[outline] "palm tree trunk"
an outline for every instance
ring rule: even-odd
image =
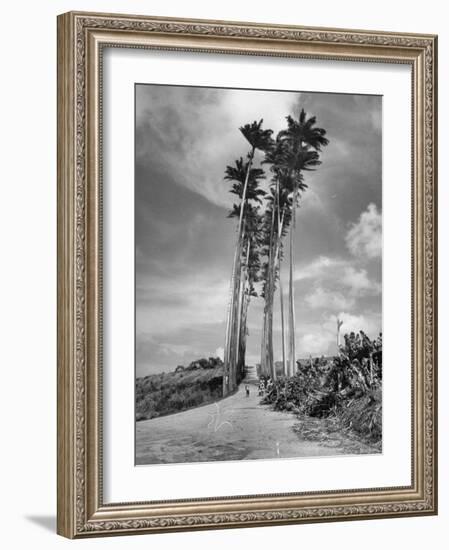
[[[281,262],[279,258],[279,265],[278,269],[279,275],[279,288],[280,298],[281,320],[282,351],[282,355],[283,371],[284,376],[288,376],[287,368],[286,355],[285,327],[284,310],[283,295],[283,291],[281,277]],[[278,257],[280,253],[281,244],[283,227],[285,216],[285,210],[283,207],[282,218],[280,212],[280,197],[279,178],[277,181],[277,203],[278,225],[278,238],[275,262],[277,262]]]
[[[275,381],[277,377],[276,372],[276,366],[274,361],[273,338],[273,298],[274,292],[272,288],[270,290],[269,302],[268,317],[268,327],[267,350],[268,364],[269,364],[271,376],[272,380]]]
[[[234,265],[231,275],[231,281],[229,293],[229,297],[227,310],[226,321],[225,337],[224,360],[223,385],[223,397],[229,393],[230,363],[230,359],[229,355],[230,351],[230,330],[232,314],[233,304],[232,298],[234,290]]]
[[[243,303],[242,312],[242,319],[241,330],[240,343],[239,345],[241,362],[240,373],[240,379],[242,379],[244,375],[246,360],[245,362],[246,350],[247,322],[248,309],[250,300],[250,296],[248,292],[245,292]]]
[[[282,352],[283,370],[284,376],[288,376],[287,366],[286,347],[285,326],[284,305],[282,284],[279,273],[279,285],[280,299],[281,319],[281,323],[282,345]]]
[[[280,194],[279,179],[276,180],[276,194],[272,222],[272,232],[270,236],[270,252],[272,249],[271,244],[274,240],[274,253],[270,258],[270,264],[269,268],[270,278],[270,284],[269,288],[270,294],[269,319],[269,327],[270,333],[268,343],[271,355],[272,371],[274,380],[276,377],[276,369],[273,358],[273,339],[272,334],[273,316],[274,300],[276,277],[277,270],[279,274],[279,282],[281,285],[280,276],[280,270],[281,266],[278,262],[280,252],[282,237],[283,226],[285,217],[285,209],[280,215]],[[282,313],[282,333],[283,345],[282,349],[283,355],[283,371],[286,375],[286,365],[284,320]],[[277,239],[275,240],[273,235],[274,223],[274,218],[275,212],[277,217]],[[283,301],[281,287],[280,289],[281,299]],[[282,309],[283,311],[283,302],[282,301]]]
[[[237,264],[237,271],[235,281],[233,299],[233,320],[231,338],[230,361],[230,369],[231,373],[230,382],[230,391],[233,391],[237,385],[237,367],[239,344],[239,333],[241,320],[240,317],[241,308],[242,288],[243,284],[242,279],[242,272],[241,257],[240,257]]]
[[[275,274],[274,271],[275,264],[274,263],[274,252],[273,248],[274,242],[274,228],[275,210],[273,210],[272,215],[269,245],[269,260],[268,258],[267,286],[265,296],[267,312],[266,337],[265,345],[266,363],[266,367],[270,374],[272,379],[276,380],[276,373],[273,355],[273,334],[272,330],[273,320],[273,299]]]
[[[289,375],[293,376],[296,370],[296,357],[295,334],[295,323],[294,290],[293,272],[294,258],[294,239],[296,212],[296,204],[297,190],[295,189],[293,198],[292,213],[292,220],[290,230],[290,251],[289,282]]]
[[[237,241],[234,256],[231,282],[232,294],[230,307],[228,313],[229,328],[226,346],[224,372],[223,395],[226,395],[236,387],[236,359],[238,355],[238,349],[234,346],[238,346],[237,319],[239,317],[238,300],[240,288],[241,270],[242,236],[243,216],[245,207],[248,182],[254,156],[255,152],[254,146],[250,151],[248,165],[242,195],[237,233]]]
[[[245,255],[245,263],[241,269],[241,274],[239,294],[237,328],[236,332],[237,336],[236,348],[237,356],[236,364],[237,368],[237,374],[236,378],[240,380],[243,372],[245,360],[244,355],[242,357],[241,352],[242,348],[241,343],[245,338],[244,333],[246,336],[246,323],[243,318],[245,310],[246,295],[247,297],[246,287],[248,279],[248,269],[250,249],[251,241],[250,243],[250,238],[248,238],[246,254]]]
[[[267,345],[266,349],[267,357],[267,363],[272,380],[275,380],[276,374],[274,363],[273,350],[273,333],[272,329],[273,323],[273,314],[272,291],[272,280],[273,276],[272,272],[272,268],[270,268],[270,283],[268,291],[268,297],[267,320]]]
[[[263,319],[263,323],[261,336],[260,365],[260,374],[267,375],[266,370],[265,351],[264,353],[265,348],[265,344],[266,322],[266,318],[265,307],[264,305]]]
[[[240,336],[241,325],[242,321],[241,317],[242,311],[243,292],[244,282],[244,270],[241,266],[239,280],[237,297],[236,304],[236,323],[233,348],[234,358],[233,365],[235,370],[234,377],[234,382],[235,386],[237,385],[239,362]]]
[[[228,307],[225,340],[224,366],[223,383],[223,396],[225,396],[234,389],[234,370],[235,356],[234,352],[235,334],[236,304],[236,293],[238,293],[240,278],[236,276],[239,272],[239,263],[238,256],[240,239],[237,240],[234,258],[230,289],[230,297]]]

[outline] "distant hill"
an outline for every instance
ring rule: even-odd
[[[221,363],[217,366],[203,365],[198,361],[186,368],[178,367],[175,372],[150,375],[136,379],[136,421],[139,421],[175,413],[214,401],[222,397],[223,367]]]

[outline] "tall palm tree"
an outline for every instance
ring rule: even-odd
[[[244,260],[242,264],[241,277],[240,319],[238,332],[239,336],[237,366],[237,377],[239,381],[242,378],[244,373],[246,349],[246,339],[248,334],[247,323],[248,310],[251,297],[253,296],[257,297],[255,286],[259,279],[260,261],[259,250],[261,242],[260,233],[262,219],[259,206],[248,205],[244,220],[245,222]]]
[[[316,122],[316,117],[307,118],[306,112],[302,108],[297,121],[291,115],[287,116],[287,128],[278,134],[278,139],[286,146],[281,160],[283,168],[289,173],[293,184],[292,195],[292,221],[290,226],[289,283],[289,375],[293,375],[296,369],[296,352],[295,329],[296,325],[294,301],[294,236],[296,224],[296,210],[301,192],[307,187],[304,183],[303,172],[312,170],[321,163],[319,154],[323,146],[327,146],[326,130],[315,126]]]
[[[295,322],[293,273],[294,265],[294,237],[296,210],[301,194],[307,187],[303,178],[303,173],[318,166],[321,148],[328,143],[325,129],[315,127],[316,117],[308,117],[302,109],[297,120],[290,116],[287,117],[287,128],[278,133],[276,140],[272,140],[272,130],[262,130],[262,120],[239,128],[251,147],[246,159],[240,158],[233,165],[226,168],[225,179],[233,181],[231,191],[240,198],[239,204],[234,204],[229,216],[238,218],[237,238],[232,271],[229,308],[226,322],[225,367],[223,390],[224,396],[235,388],[242,374],[245,362],[248,305],[251,296],[255,295],[254,282],[259,279],[263,280],[262,295],[265,301],[261,347],[261,364],[263,372],[277,378],[273,355],[273,312],[276,287],[280,286],[283,372],[290,375],[294,373],[296,361],[295,336]],[[290,232],[289,263],[289,292],[288,323],[289,327],[288,366],[285,333],[283,293],[280,275],[283,256],[283,238]],[[264,173],[261,168],[252,168],[257,148],[265,153],[264,163],[269,163],[272,175],[268,195],[259,185]],[[262,199],[265,204],[263,217],[260,210]],[[266,259],[261,263],[261,256]]]
[[[281,273],[281,257],[279,259],[279,288],[280,302],[281,324],[282,352],[283,375],[287,377],[287,355],[286,350],[285,327],[283,292]],[[280,196],[281,192],[280,187],[280,179],[278,176],[277,186],[278,184],[277,193],[278,229],[278,247],[281,248],[282,244],[282,237],[285,230],[285,211],[286,213],[285,205],[283,205],[281,215],[281,200]],[[281,256],[281,250],[279,251],[279,256]]]
[[[236,232],[241,236],[236,245],[231,280],[229,306],[226,323],[225,344],[225,364],[227,368],[227,383],[225,375],[224,382],[226,389],[226,393],[234,375],[233,369],[236,359],[236,331],[235,322],[238,317],[238,305],[239,301],[236,297],[240,291],[240,281],[237,277],[240,272],[239,261],[238,255],[242,253],[241,246],[245,231],[245,227],[242,204],[244,195],[246,201],[255,201],[259,203],[264,194],[263,190],[259,188],[259,182],[264,176],[264,171],[259,168],[251,168],[249,159],[245,161],[241,158],[236,160],[234,165],[227,165],[225,172],[225,180],[233,181],[230,192],[238,197],[241,201],[237,204],[234,203],[228,217],[239,219],[239,226]],[[248,207],[245,216],[248,214]]]
[[[240,203],[233,205],[228,217],[239,219],[238,234],[238,239],[235,252],[231,285],[230,301],[226,325],[224,394],[235,389],[239,377],[237,368],[239,348],[241,319],[244,279],[244,263],[245,251],[244,244],[247,240],[252,209],[250,201],[261,203],[261,198],[265,192],[259,188],[259,182],[264,176],[264,171],[259,168],[250,168],[250,160],[245,161],[241,158],[235,161],[235,165],[226,167],[225,179],[233,182],[230,192],[241,198]],[[242,197],[245,196],[245,203]]]
[[[231,191],[241,198],[240,204],[233,206],[238,209],[237,244],[235,250],[231,282],[231,293],[226,326],[225,359],[225,366],[223,380],[223,394],[225,395],[234,389],[237,385],[237,365],[240,335],[241,318],[242,282],[242,259],[244,239],[244,222],[245,211],[249,200],[259,200],[264,191],[257,189],[258,180],[262,177],[263,170],[256,168],[252,168],[255,153],[257,149],[264,150],[270,146],[272,130],[262,130],[263,119],[257,122],[240,127],[240,131],[251,146],[246,163],[240,158],[235,167],[227,167],[225,179],[229,179],[235,182]]]
[[[265,299],[261,352],[261,366],[264,374],[270,374],[275,380],[276,370],[273,355],[273,319],[274,297],[276,289],[276,282],[281,288],[281,263],[283,252],[282,238],[286,235],[291,216],[291,190],[292,186],[288,168],[286,164],[285,155],[288,150],[286,143],[279,139],[279,135],[265,155],[264,164],[270,164],[270,169],[273,175],[270,186],[270,192],[267,199],[265,234],[266,247],[265,254],[268,258],[265,264],[263,295]],[[283,320],[283,295],[280,287],[281,311],[281,318],[283,369],[284,374],[286,374],[285,326]]]

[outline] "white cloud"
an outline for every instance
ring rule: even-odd
[[[370,280],[365,269],[358,270],[352,266],[347,266],[344,270],[341,280],[342,284],[347,286],[352,296],[376,295],[381,292],[381,286],[378,282]]]
[[[143,333],[156,334],[161,334],[198,325],[224,323],[229,296],[229,281],[225,279],[223,275],[211,273],[197,273],[184,276],[179,280],[155,276],[149,277],[138,282],[137,291],[137,306],[136,317],[139,328]]]
[[[302,336],[299,341],[298,356],[302,358],[306,358],[310,355],[327,355],[332,345],[332,343],[335,338],[332,334],[327,331],[322,331],[318,333],[308,333]]]
[[[303,335],[299,338],[297,347],[298,357],[305,358],[310,355],[331,355],[337,353],[337,319],[342,320],[341,335],[353,332],[357,333],[361,330],[365,332],[369,337],[374,338],[382,331],[382,322],[380,314],[358,315],[352,314],[345,311],[341,311],[337,314],[331,314],[323,317],[320,323],[314,323],[308,327]]]
[[[295,280],[302,280],[313,278],[315,282],[315,286],[304,298],[305,303],[312,309],[326,309],[332,311],[353,309],[356,304],[356,299],[365,296],[378,296],[381,292],[381,284],[371,279],[366,269],[358,269],[352,265],[348,265],[344,260],[332,259],[325,257],[320,257],[300,271]]]
[[[158,135],[158,141],[142,139],[137,154],[138,161],[158,166],[162,170],[168,169],[178,185],[185,187],[202,196],[212,203],[227,208],[231,206],[233,198],[229,193],[230,184],[223,181],[226,164],[232,164],[234,159],[247,156],[250,146],[239,130],[239,126],[264,118],[263,128],[272,128],[277,133],[285,124],[285,118],[301,95],[296,92],[272,92],[252,90],[202,90],[206,97],[200,105],[192,99],[191,88],[139,86],[138,91],[138,107],[136,120],[140,123],[151,121],[152,131]],[[167,111],[176,118],[176,131],[167,124]],[[183,135],[183,143],[180,143],[179,135]],[[255,158],[260,160],[260,152]]]
[[[320,278],[324,278],[335,272],[335,269],[345,265],[345,261],[338,258],[330,258],[326,256],[320,256],[308,264],[295,270],[294,279],[295,281],[299,281],[312,278],[315,279]]]
[[[346,296],[342,293],[337,291],[331,291],[324,289],[321,287],[316,287],[312,293],[306,296],[305,301],[310,307],[315,309],[322,308],[333,310],[349,309],[353,307],[354,303],[354,297]]]
[[[358,315],[351,314],[342,310],[337,316],[333,314],[327,317],[327,318],[323,325],[325,331],[336,333],[336,328],[337,318],[344,322],[340,330],[342,335],[347,333],[363,331],[370,337],[375,338],[382,330],[382,322],[380,314],[367,316],[362,314]]]
[[[348,248],[353,255],[357,257],[371,259],[376,258],[380,258],[382,253],[382,216],[374,203],[370,203],[365,211],[361,214],[358,223],[352,224],[346,235],[346,243]]]

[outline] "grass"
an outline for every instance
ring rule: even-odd
[[[136,379],[136,421],[140,421],[183,411],[195,407],[213,402],[222,397],[223,365],[212,368],[189,370],[151,375]]]
[[[340,417],[336,415],[331,415],[327,417],[312,417],[304,415],[298,415],[298,423],[293,428],[300,438],[309,441],[313,441],[330,448],[335,448],[344,449],[344,454],[365,454],[378,453],[382,451],[382,440],[373,441],[360,436],[360,434],[348,426],[343,425]]]

